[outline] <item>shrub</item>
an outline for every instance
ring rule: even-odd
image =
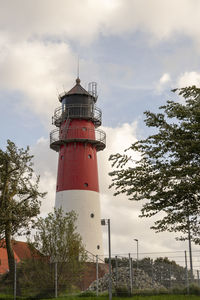
[[[189,287],[190,294],[196,295],[200,295],[200,287],[199,286],[195,284],[191,284]]]
[[[122,285],[121,286],[117,286],[115,289],[115,292],[114,292],[116,296],[127,297],[131,296],[130,288],[126,287],[128,286]]]
[[[172,288],[171,287],[170,292],[171,294],[175,294],[177,295],[180,294],[178,295],[182,294],[186,294],[187,291],[186,290],[184,287],[176,286]]]
[[[81,292],[78,296],[79,297],[95,297],[96,296],[96,292],[90,291],[85,291]]]

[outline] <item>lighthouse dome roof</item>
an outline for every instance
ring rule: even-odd
[[[92,97],[94,97],[82,87],[80,83],[81,82],[79,78],[79,76],[76,80],[76,83],[74,87],[67,92],[64,92],[59,98],[61,102],[62,100],[62,99],[68,96],[75,95],[84,95]]]

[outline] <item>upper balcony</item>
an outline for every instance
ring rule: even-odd
[[[60,127],[61,123],[65,120],[69,118],[70,119],[81,119],[90,120],[94,123],[95,127],[99,127],[101,125],[102,113],[100,109],[93,105],[89,104],[70,104],[59,107],[54,110],[54,115],[52,118],[52,122],[55,126]]]
[[[84,132],[82,128],[71,128],[67,129],[54,129],[50,134],[50,148],[58,152],[60,148],[60,146],[67,143],[76,142],[87,143],[91,144],[95,146],[97,151],[103,150],[105,148],[106,140],[106,135],[104,131],[99,129],[94,129],[86,128],[85,128]]]

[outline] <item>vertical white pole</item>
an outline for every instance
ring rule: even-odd
[[[96,255],[96,294],[98,297],[99,287],[99,279],[98,272],[99,274],[98,269],[98,255]]]
[[[188,236],[189,250],[190,266],[190,274],[191,278],[190,279],[190,283],[193,282],[193,268],[192,253],[191,239],[190,224],[190,220],[188,215]]]
[[[151,272],[152,270],[151,274],[152,272],[152,287],[154,287],[154,264],[153,266],[154,263],[152,258]]]
[[[200,285],[200,281],[199,278],[200,280],[199,275],[199,270],[197,270],[197,273],[198,285]]]
[[[131,271],[132,267],[130,253],[128,254],[129,258],[129,270],[130,284],[130,291],[132,295],[132,269]]]
[[[58,289],[57,282],[57,262],[55,262],[55,298],[57,298],[57,287]]]
[[[16,272],[16,268],[17,264],[15,259],[14,264],[14,300],[16,300],[16,292],[17,282],[16,281],[17,277],[15,276],[17,276]]]
[[[172,286],[172,281],[171,279],[172,275],[171,277],[172,272],[171,267],[172,269],[172,266],[170,262],[169,269],[169,273],[170,287],[171,290]]]
[[[185,270],[186,274],[185,272],[186,276],[186,280],[187,294],[189,294],[189,282],[188,275],[187,260],[187,253],[185,250]]]
[[[131,257],[131,278],[132,288],[132,292],[133,290],[133,260]]]
[[[112,278],[111,263],[111,245],[110,230],[110,219],[108,219],[108,234],[109,250],[109,300],[113,299],[112,298]]]
[[[115,262],[116,276],[116,287],[118,287],[118,259],[116,255],[115,258]]]

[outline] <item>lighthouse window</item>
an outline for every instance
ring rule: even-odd
[[[82,130],[85,131],[88,129],[86,127],[82,127]]]
[[[88,183],[84,183],[84,186],[87,187],[88,187]]]
[[[90,155],[89,153],[88,158],[91,159],[92,157],[91,153]]]
[[[98,244],[97,247],[98,251],[100,248],[100,246]]]
[[[92,212],[90,215],[91,218],[94,218],[94,214]]]

